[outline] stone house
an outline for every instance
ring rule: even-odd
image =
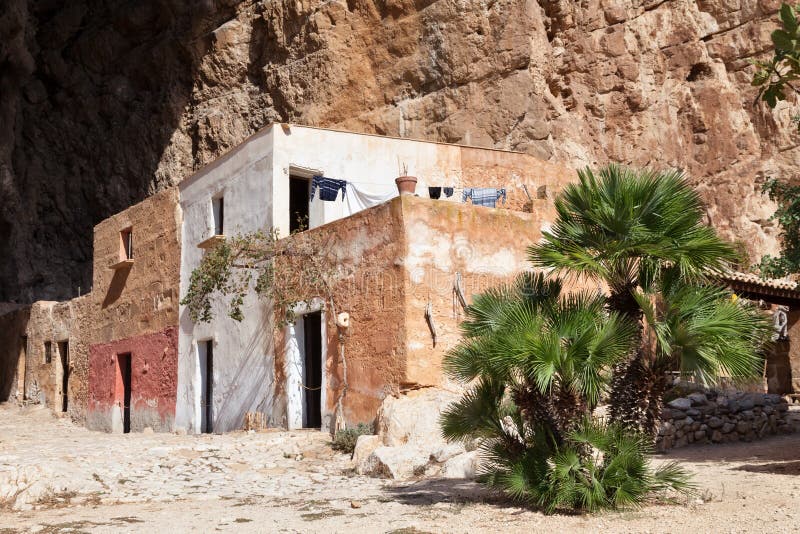
[[[273,336],[275,321],[270,305],[251,294],[245,298],[241,323],[228,317],[223,303],[215,303],[212,323],[193,323],[185,306],[180,311],[178,390],[176,425],[192,432],[238,430],[250,415],[270,426],[328,428],[344,386],[344,362],[348,365],[343,417],[350,424],[372,420],[384,396],[401,390],[442,384],[441,355],[457,341],[461,314],[454,286],[467,301],[471,295],[526,269],[526,246],[540,238],[541,227],[554,217],[551,194],[573,177],[572,171],[523,154],[291,125],[272,125],[178,185],[183,216],[181,275],[181,295],[186,293],[191,274],[209,248],[220,238],[275,227],[283,237],[297,229],[296,220],[308,221],[304,238],[315,238],[340,273],[335,289],[339,312],[349,313],[350,326],[342,337],[335,318],[319,299],[299,310],[299,319]],[[504,188],[507,202],[494,209],[462,203],[464,188]],[[346,181],[346,191],[337,192],[334,201],[310,200],[315,175]],[[397,198],[396,176],[407,173],[418,177],[416,196]],[[452,187],[455,194],[437,196],[428,187]],[[429,307],[433,327],[425,316]]]
[[[46,405],[55,412],[67,415],[77,420],[84,420],[86,406],[88,365],[86,360],[87,348],[85,334],[86,319],[90,304],[90,296],[86,295],[66,302],[38,301],[0,316],[0,342],[2,346],[3,375],[11,387],[3,387],[0,393],[2,399],[14,397],[19,401],[28,400]]]
[[[91,318],[86,328],[89,347],[88,400],[86,423],[89,428],[112,432],[140,431],[148,426],[157,432],[174,430],[177,360],[178,289],[179,283],[181,214],[179,209],[177,188],[169,188],[101,222],[95,227]]]

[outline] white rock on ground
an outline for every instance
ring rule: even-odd
[[[429,455],[426,451],[407,445],[405,446],[393,447],[381,446],[375,449],[370,457],[370,461],[375,463],[375,467],[369,474],[377,475],[395,479],[408,479],[423,474],[428,463],[429,459]]]
[[[471,479],[475,478],[478,465],[478,450],[457,455],[446,461],[440,472],[440,477],[452,479]]]
[[[357,474],[368,474],[373,472],[377,467],[377,458],[373,457],[373,452],[383,443],[381,437],[377,435],[363,435],[358,437],[352,458]]]
[[[409,392],[399,397],[389,397],[385,399],[378,414],[377,422],[378,436],[360,436],[352,459],[357,473],[400,479],[407,479],[420,476],[443,476],[447,478],[474,478],[477,466],[478,452],[468,452],[462,443],[448,443],[442,438],[439,420],[442,412],[452,403],[460,398],[460,394],[433,388]],[[474,444],[467,449],[474,451]]]
[[[445,444],[441,434],[439,419],[442,412],[452,403],[460,398],[459,394],[435,388],[426,388],[419,390],[412,391],[399,397],[387,397],[383,402],[378,414],[378,432],[386,446],[398,446],[413,442],[416,446],[433,448]]]

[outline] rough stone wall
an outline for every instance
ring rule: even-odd
[[[94,308],[90,343],[103,343],[161,331],[178,324],[178,311],[181,249],[180,244],[181,215],[178,205],[178,188],[170,188],[112,216],[97,225],[94,232],[94,247],[92,299]],[[109,268],[120,261],[121,231],[132,227],[134,259],[132,266],[115,269]]]
[[[176,325],[159,332],[90,346],[89,367],[89,387],[90,395],[88,404],[87,425],[90,429],[122,432],[122,414],[120,404],[123,399],[123,392],[117,355],[131,353],[131,399],[130,404],[131,432],[137,432],[149,427],[155,431],[172,431],[174,424],[177,386],[177,355],[178,335]]]
[[[26,369],[25,386],[27,399],[41,402],[58,413],[62,410],[62,378],[64,370],[60,359],[61,342],[68,342],[69,375],[68,380],[68,414],[73,420],[84,421],[88,394],[88,350],[87,337],[88,325],[91,321],[89,316],[90,296],[86,295],[66,302],[52,302],[42,301],[34,303],[28,311],[16,312],[23,316],[16,322],[20,330],[10,332],[10,336],[18,339],[22,336],[27,336]],[[45,342],[51,342],[51,360],[48,364],[45,359]]]
[[[19,401],[23,400],[19,394],[18,387],[19,367],[20,363],[25,364],[20,359],[20,352],[27,350],[27,340],[25,336],[26,329],[30,314],[30,306],[3,313],[0,317],[0,402],[15,400]],[[21,372],[25,372],[24,366]]]
[[[788,404],[781,396],[773,394],[753,393],[736,393],[726,394],[711,391],[707,392],[697,392],[670,401],[662,414],[662,420],[655,448],[660,451],[683,447],[693,443],[725,443],[739,441],[751,441],[781,432],[786,433],[792,432],[792,428],[787,419]]]
[[[500,0],[490,3],[476,1],[342,0],[209,0],[199,4],[167,0],[152,3],[88,0],[57,4],[10,0],[0,5],[0,119],[0,299],[66,298],[88,283],[91,225],[154,191],[178,182],[271,121],[281,120],[396,135],[515,149],[575,166],[611,161],[688,170],[709,203],[709,218],[727,237],[743,240],[753,255],[775,251],[774,225],[766,220],[773,208],[758,192],[759,184],[769,173],[796,180],[798,150],[787,104],[773,113],[754,106],[750,59],[768,54],[779,0]],[[64,260],[56,267],[48,261],[56,255]]]

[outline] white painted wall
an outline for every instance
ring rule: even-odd
[[[176,415],[176,427],[181,427],[192,433],[200,433],[200,415],[197,406],[199,379],[197,342],[214,339],[214,361],[213,416],[215,433],[240,429],[245,413],[251,411],[264,412],[271,423],[279,425],[284,421],[273,421],[272,404],[274,388],[274,352],[272,346],[272,328],[270,307],[252,294],[244,300],[244,321],[238,322],[228,318],[224,302],[214,304],[214,321],[210,324],[193,324],[185,306],[180,306],[178,384]],[[271,185],[273,170],[272,134],[269,129],[257,134],[232,152],[180,184],[180,201],[184,216],[183,221],[180,295],[185,296],[192,271],[198,266],[204,251],[196,246],[213,234],[212,198],[223,193],[225,205],[225,235],[240,234],[268,227],[272,220],[272,204]]]
[[[418,177],[417,194],[423,197],[428,197],[427,186],[462,186],[461,150],[459,146],[344,132],[292,125],[287,129],[277,126],[272,127],[275,141],[274,150],[275,179],[273,184],[274,212],[274,224],[284,236],[289,234],[289,178],[292,167],[319,170],[327,177],[350,181],[367,190],[395,190],[394,180],[398,177],[398,160],[407,165],[409,174]],[[311,228],[348,216],[343,202],[323,202],[317,199],[311,204],[310,217]],[[456,201],[455,194],[450,200]]]

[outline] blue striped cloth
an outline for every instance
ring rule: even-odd
[[[320,191],[319,199],[323,201],[333,201],[337,200],[339,190],[342,190],[342,201],[344,201],[346,192],[347,181],[330,178],[326,178],[322,176],[313,176],[311,185],[310,200],[314,200],[315,190],[319,187]]]
[[[503,188],[499,189],[495,188],[464,188],[462,195],[462,202],[466,202],[467,198],[471,198],[473,205],[495,208],[496,206],[496,201],[502,197],[504,204],[506,199],[506,190]]]

